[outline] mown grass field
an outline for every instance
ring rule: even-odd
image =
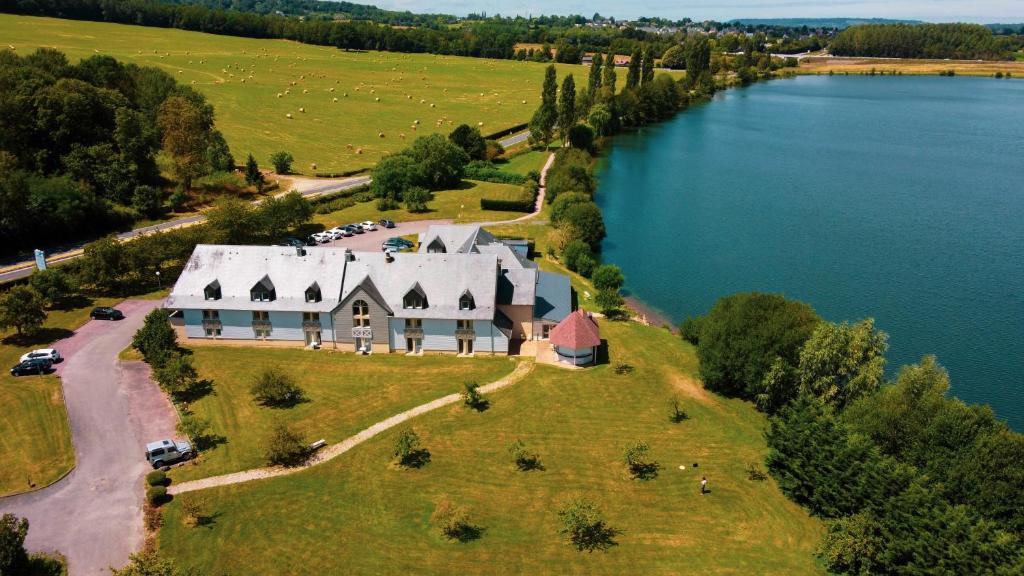
[[[464,181],[463,188],[434,192],[434,199],[428,203],[428,210],[424,212],[410,212],[403,206],[396,209],[383,211],[378,210],[376,201],[363,202],[347,208],[326,214],[316,214],[313,219],[313,224],[322,224],[325,228],[368,220],[377,221],[385,217],[399,222],[421,220],[450,219],[457,222],[500,221],[517,218],[523,216],[522,212],[482,210],[480,206],[480,198],[511,199],[517,198],[522,187],[518,185],[473,181]]]
[[[907,75],[935,75],[952,69],[956,75],[975,76],[992,76],[998,72],[1005,74],[1009,73],[1018,78],[1024,78],[1024,61],[986,61],[902,59],[844,58],[840,59],[824,58],[803,59],[795,72],[802,74],[828,74],[830,70],[835,74],[867,74],[873,69],[879,74],[883,73],[890,74],[895,72]]]
[[[290,423],[311,442],[322,438],[333,444],[382,419],[435,398],[461,390],[464,381],[491,382],[512,371],[516,362],[506,357],[481,357],[470,359],[442,356],[407,357],[401,354],[366,357],[326,350],[311,352],[300,349],[280,349],[200,346],[193,349],[193,358],[201,379],[213,380],[213,393],[191,404],[189,408],[200,417],[210,419],[212,433],[224,437],[225,442],[203,453],[197,464],[176,468],[171,476],[178,481],[209,476],[263,466],[263,442],[275,422]],[[276,367],[293,377],[306,394],[307,401],[288,408],[270,408],[255,403],[249,391],[254,378],[268,367]]]
[[[225,135],[237,162],[242,163],[251,151],[262,166],[269,167],[269,155],[283,149],[295,156],[294,170],[300,173],[325,172],[338,172],[373,166],[384,154],[398,152],[416,136],[438,132],[446,134],[460,122],[478,126],[485,135],[528,121],[538,104],[545,65],[538,63],[385,52],[353,52],[280,40],[259,40],[149,27],[7,15],[0,15],[0,38],[22,55],[43,45],[65,51],[71,62],[100,53],[139,65],[160,67],[205,94],[217,112],[217,126]],[[585,86],[587,67],[559,64],[559,77],[572,72]]]
[[[321,466],[290,476],[186,494],[166,506],[160,549],[182,566],[197,567],[200,573],[307,574],[311,573],[520,574],[819,574],[813,555],[823,527],[780,493],[772,480],[748,480],[746,463],[762,461],[766,447],[761,434],[765,419],[747,403],[719,398],[704,391],[695,378],[697,363],[693,348],[665,331],[634,323],[601,323],[611,359],[632,363],[635,373],[617,376],[608,364],[580,372],[539,365],[525,380],[490,396],[491,408],[479,413],[456,404],[411,421],[432,459],[420,470],[395,470],[388,463],[398,430],[392,430]],[[608,551],[577,552],[558,532],[557,512],[566,499],[580,494],[599,504],[609,525],[621,531]],[[469,510],[471,521],[483,530],[479,539],[464,544],[445,541],[428,521],[437,502],[444,496]],[[646,481],[630,480],[621,461],[626,444],[644,439],[662,468],[656,478]],[[517,472],[505,447],[518,437],[539,453],[544,471]],[[209,522],[191,529],[181,519],[181,502],[186,499],[202,500]],[[668,398],[677,394],[691,418],[675,425],[669,421]],[[707,475],[711,493],[701,497],[698,482]]]

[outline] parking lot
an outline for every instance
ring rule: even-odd
[[[377,230],[342,238],[323,244],[319,246],[347,247],[355,251],[381,251],[381,244],[390,237],[414,235],[424,232],[431,225],[451,224],[451,220],[420,220],[422,221],[400,222],[396,221],[396,228],[386,229],[378,225]]]

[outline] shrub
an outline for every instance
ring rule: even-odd
[[[767,474],[759,464],[755,462],[749,462],[746,467],[748,479],[754,481],[763,481],[767,479]]]
[[[215,443],[215,438],[210,434],[211,424],[209,418],[204,418],[190,414],[186,414],[180,420],[177,426],[178,432],[190,438],[195,445],[195,450],[204,450],[210,447]]]
[[[266,443],[265,456],[268,463],[272,465],[295,466],[304,463],[308,456],[308,448],[302,436],[283,423],[276,423]]]
[[[604,264],[597,267],[594,271],[591,277],[594,287],[598,290],[617,290],[621,289],[624,283],[624,277],[619,267],[612,264]]]
[[[180,185],[170,196],[168,199],[168,204],[171,210],[176,212],[183,209],[188,200],[187,192]]]
[[[485,140],[485,148],[484,159],[488,161],[492,161],[502,156],[505,152],[504,148],[498,140]]]
[[[176,333],[170,323],[168,310],[161,308],[157,308],[149,313],[145,318],[143,326],[133,336],[132,346],[141,353],[145,361],[155,369],[162,368],[170,353],[174,351],[177,347]]]
[[[291,407],[303,400],[303,390],[297,385],[292,377],[275,367],[269,367],[261,372],[255,379],[250,389],[251,394],[256,402],[270,407]]]
[[[173,499],[167,492],[166,486],[151,486],[146,489],[146,499],[148,503],[155,507],[159,507]]]
[[[356,202],[352,197],[345,197],[343,198],[335,198],[328,202],[324,202],[316,205],[315,210],[316,214],[328,214],[354,206]]]
[[[429,451],[422,447],[418,436],[410,427],[401,431],[396,441],[392,455],[395,463],[399,466],[405,468],[419,468],[429,462],[430,456]]]
[[[294,160],[293,156],[289,153],[284,151],[280,151],[272,154],[270,158],[271,163],[274,167],[275,172],[278,174],[288,174],[291,169],[291,165]]]
[[[446,495],[437,503],[429,521],[436,526],[445,538],[461,542],[466,542],[479,537],[481,529],[473,525],[469,518],[468,512],[465,508],[454,505]]]
[[[141,214],[150,217],[154,217],[159,216],[162,208],[162,191],[155,187],[144,185],[135,187],[132,198],[132,207]]]
[[[561,522],[560,533],[567,535],[571,544],[581,551],[604,550],[616,544],[613,537],[619,532],[608,526],[603,519],[600,511],[594,503],[580,497],[571,501],[557,513]]]
[[[166,475],[163,471],[156,470],[147,474],[145,480],[148,486],[166,486],[168,483],[168,479]]]
[[[613,367],[614,373],[618,375],[625,375],[632,374],[635,370],[634,366],[622,361],[616,361]]]
[[[552,203],[550,214],[550,222],[554,225],[558,225],[563,221],[568,208],[576,204],[588,203],[592,201],[589,195],[579,192],[568,192],[558,196]]]
[[[181,499],[180,507],[182,512],[182,520],[186,526],[193,527],[206,524],[210,521],[209,506],[205,497],[197,493],[193,493]]]
[[[660,466],[656,461],[648,460],[649,446],[646,442],[638,441],[627,447],[624,453],[624,460],[631,475],[635,479],[647,480],[656,477]]]
[[[151,505],[147,502],[143,507],[144,517],[144,525],[147,532],[154,533],[159,530],[163,523],[162,520],[163,520],[161,510],[157,507]]]
[[[489,401],[483,398],[478,391],[479,387],[478,383],[471,381],[465,383],[462,395],[465,406],[481,412],[489,407]]]
[[[601,210],[595,203],[589,202],[572,204],[565,209],[559,226],[571,228],[575,237],[587,243],[593,251],[597,252],[600,248],[601,240],[606,236],[606,231]]]
[[[428,209],[427,203],[433,199],[432,193],[426,188],[417,186],[406,189],[403,195],[407,210],[414,213],[426,212]]]
[[[448,139],[453,143],[461,148],[467,153],[469,157],[475,160],[480,160],[486,157],[487,149],[487,145],[479,130],[466,124],[462,124],[458,126],[449,134]]]
[[[669,401],[669,409],[670,407],[669,418],[670,422],[675,423],[679,423],[689,418],[683,407],[678,397],[674,396]]]
[[[595,298],[595,303],[605,315],[609,317],[618,315],[616,314],[624,304],[624,300],[617,289],[606,289],[604,290],[599,290]]]
[[[521,471],[540,470],[544,469],[540,461],[538,454],[528,449],[525,443],[521,439],[517,439],[508,445],[508,450],[514,461],[517,468]]]
[[[491,162],[476,160],[466,165],[464,177],[468,179],[509,184],[522,184],[526,182],[527,178],[519,174],[511,172],[506,172],[501,170]]]
[[[687,318],[681,323],[680,330],[681,337],[688,342],[694,345],[699,345],[700,319],[688,315]]]
[[[580,240],[572,240],[567,243],[562,251],[562,262],[570,271],[579,271],[579,260],[584,257],[588,258],[592,263],[593,257],[590,248],[587,244]]]
[[[594,146],[595,132],[591,127],[585,124],[576,124],[568,131],[568,141],[570,146],[587,151],[591,151]]]

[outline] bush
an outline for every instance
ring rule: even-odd
[[[415,186],[405,190],[403,195],[407,210],[414,213],[426,212],[428,209],[427,203],[434,198],[432,194],[426,187]]]
[[[177,426],[177,432],[190,438],[195,445],[195,449],[199,451],[204,450],[210,447],[216,442],[216,438],[210,434],[211,424],[209,418],[203,418],[191,414],[187,414],[182,417]]]
[[[601,241],[606,236],[606,231],[602,213],[599,207],[593,201],[585,203],[575,203],[567,207],[562,215],[560,226],[570,228],[575,237],[587,243],[593,252],[599,252]]]
[[[700,320],[701,319],[689,316],[680,324],[680,336],[686,341],[696,346],[699,344]]]
[[[451,502],[446,494],[438,503],[430,518],[430,522],[436,526],[445,538],[461,542],[466,542],[478,538],[481,532],[480,528],[472,524],[466,509],[455,505]]]
[[[176,212],[183,209],[188,200],[187,192],[181,187],[177,187],[168,199],[168,204],[171,210]]]
[[[618,375],[627,375],[632,374],[635,370],[634,366],[622,361],[615,361],[613,368],[614,373]]]
[[[593,257],[589,246],[580,240],[571,240],[565,246],[562,252],[562,262],[570,271],[579,271],[578,263],[580,259],[586,257],[592,262]]]
[[[597,261],[592,254],[582,254],[575,260],[576,270],[581,276],[590,277],[593,271],[598,266]],[[604,292],[599,292],[598,295],[599,296]]]
[[[585,124],[576,124],[569,130],[568,135],[569,146],[591,152],[594,146],[595,132],[591,127]]]
[[[564,220],[566,213],[570,207],[576,204],[580,204],[592,202],[591,197],[584,193],[578,192],[568,192],[558,196],[552,203],[550,214],[550,222],[554,225],[558,225]]]
[[[136,187],[133,193],[132,200],[132,207],[141,214],[151,218],[159,216],[162,210],[162,198],[163,194],[161,190],[152,186],[142,185]]]
[[[530,451],[522,440],[518,439],[509,444],[508,449],[514,460],[517,469],[521,471],[540,470],[544,469],[536,452]]]
[[[272,154],[270,158],[271,163],[274,167],[275,172],[282,175],[287,174],[291,171],[291,165],[294,160],[293,156],[289,153],[284,151],[280,151]]]
[[[612,264],[605,264],[597,267],[591,276],[594,287],[598,290],[613,290],[617,291],[621,289],[624,283],[624,277],[619,267]]]
[[[262,371],[255,379],[250,389],[251,394],[256,402],[270,407],[290,407],[302,401],[304,394],[302,389],[298,386],[290,375],[286,374],[275,367],[271,367]]]
[[[392,455],[395,463],[399,466],[405,468],[420,468],[431,460],[429,451],[422,447],[418,436],[410,427],[401,431],[396,441]]]
[[[168,483],[168,479],[166,475],[163,471],[156,470],[147,474],[145,480],[148,486],[166,486]]]
[[[172,497],[167,492],[167,488],[163,486],[149,486],[146,490],[146,499],[149,504],[155,507],[159,507],[166,503],[171,501]]]
[[[309,454],[308,447],[301,435],[282,423],[278,423],[274,427],[266,443],[265,452],[266,461],[271,465],[294,466],[300,465],[305,462]]]
[[[759,464],[755,462],[751,462],[746,465],[747,476],[749,480],[756,481],[763,481],[767,479],[767,474]]]
[[[479,130],[466,124],[462,124],[458,126],[449,134],[448,139],[453,143],[461,148],[467,153],[469,157],[475,160],[481,160],[485,158],[487,150],[487,145]]]
[[[623,307],[624,301],[618,290],[609,289],[599,290],[595,298],[595,303],[604,314],[610,318]]]
[[[464,383],[464,389],[462,396],[465,406],[481,412],[489,407],[489,401],[483,398],[478,391],[479,387],[478,383],[472,381]]]
[[[473,180],[510,184],[522,184],[526,182],[527,178],[519,174],[511,172],[506,172],[501,170],[491,162],[477,160],[469,163],[466,167],[464,177]]]
[[[624,453],[624,460],[627,466],[629,472],[634,479],[648,480],[656,477],[660,466],[656,461],[648,460],[649,445],[641,440],[627,447]]]
[[[168,310],[161,308],[157,308],[149,313],[145,318],[143,326],[135,333],[131,346],[141,353],[145,361],[155,369],[161,368],[165,363],[171,353],[177,349],[176,333],[170,323]]]
[[[616,544],[614,538],[618,531],[606,525],[599,510],[595,504],[582,498],[577,498],[568,503],[558,514],[561,524],[560,533],[568,535],[570,543],[580,551],[604,550]]]
[[[500,157],[505,153],[505,149],[499,141],[495,140],[485,140],[485,148],[484,159],[488,161],[492,161]]]
[[[679,398],[674,396],[669,401],[669,420],[673,423],[679,423],[689,418],[683,407]]]
[[[335,198],[328,202],[319,203],[315,207],[315,212],[322,215],[331,213],[355,206],[356,202],[352,197],[346,197],[344,198]]]

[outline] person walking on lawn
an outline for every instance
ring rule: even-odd
[[[707,492],[707,482],[706,475],[704,478],[703,476],[700,485],[700,492],[702,496],[706,494]]]

